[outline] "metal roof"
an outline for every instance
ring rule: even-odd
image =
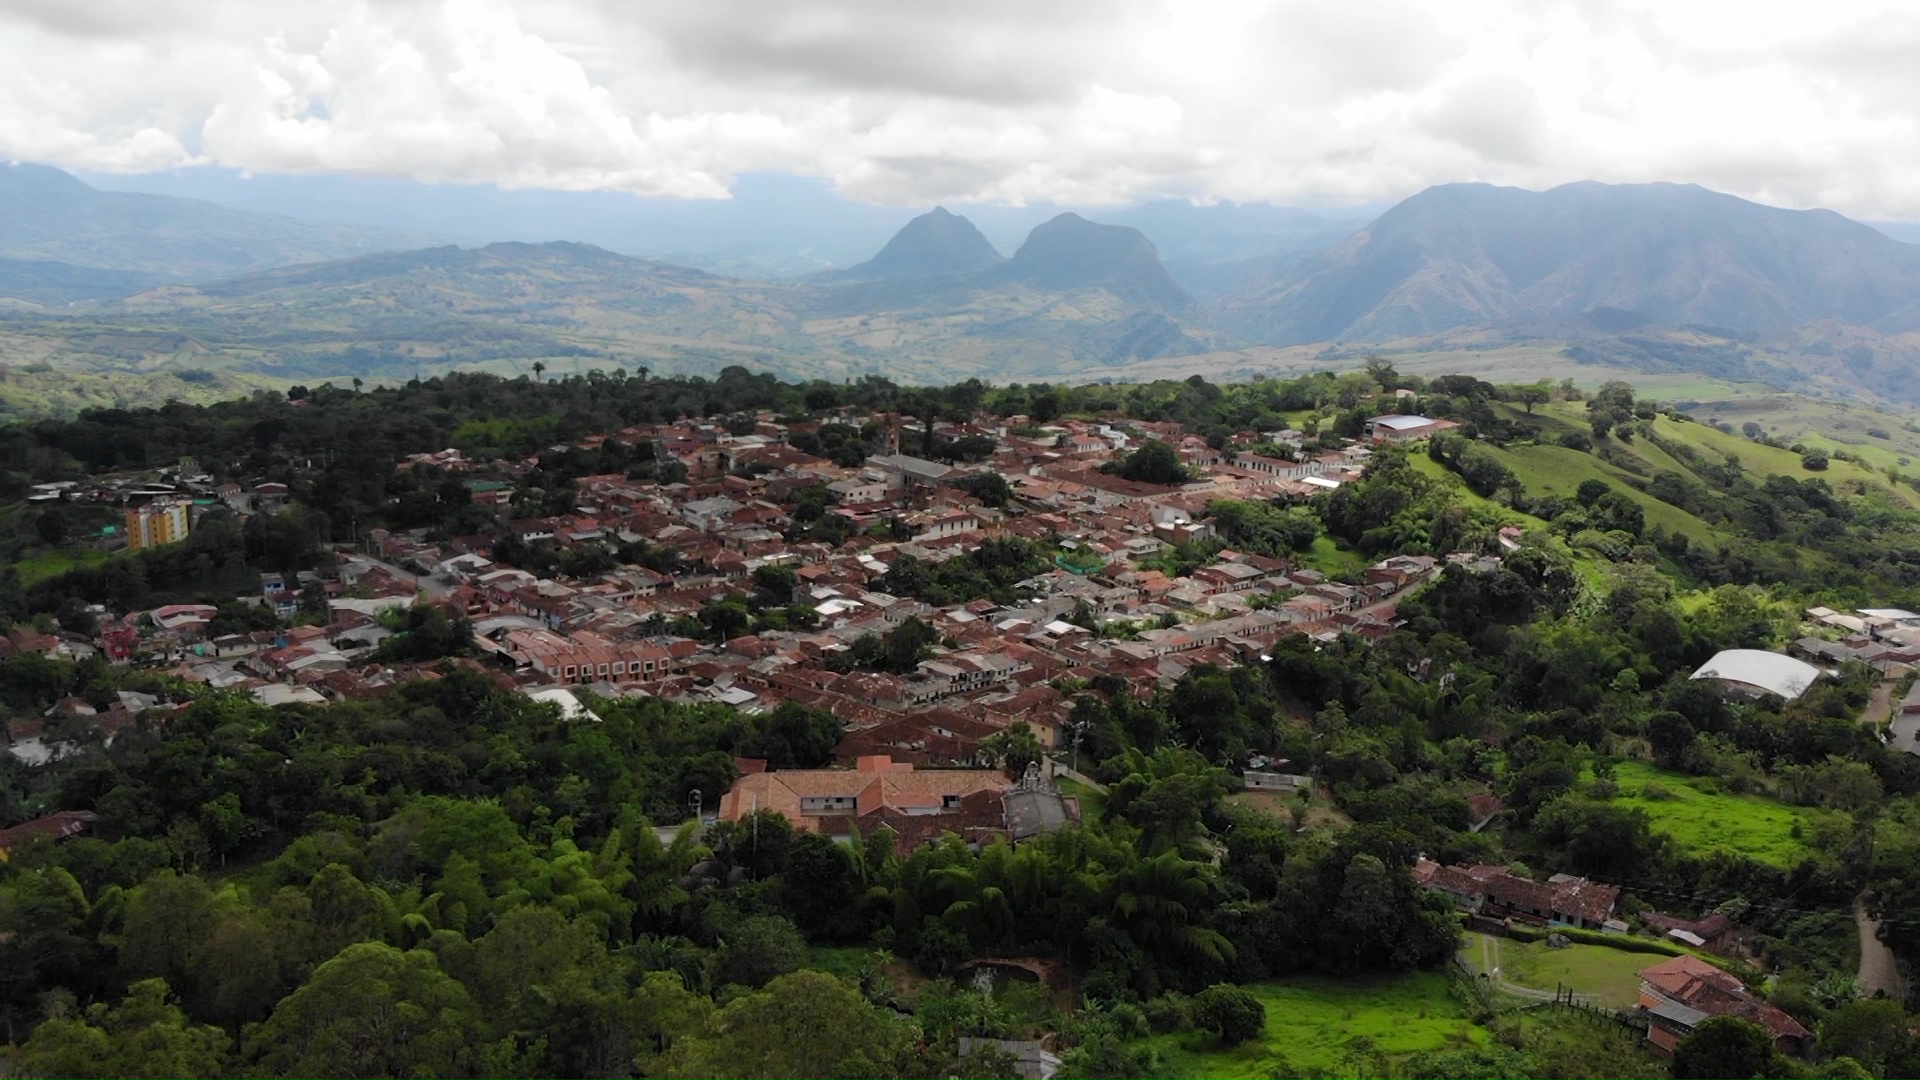
[[[1823,673],[1813,665],[1782,654],[1752,649],[1732,649],[1719,652],[1691,675],[1691,679],[1712,679],[1740,684],[1792,700],[1804,693]]]

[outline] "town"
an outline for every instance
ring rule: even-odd
[[[415,606],[432,606],[471,630],[471,655],[453,660],[576,717],[594,700],[641,694],[762,713],[790,700],[831,712],[846,726],[834,759],[848,766],[879,757],[902,767],[975,767],[992,736],[1018,729],[1065,765],[1075,757],[1069,686],[1118,677],[1146,697],[1197,667],[1255,661],[1283,635],[1380,634],[1394,626],[1395,600],[1453,563],[1477,570],[1499,565],[1497,555],[1392,556],[1354,573],[1330,575],[1291,554],[1238,552],[1220,537],[1208,508],[1227,500],[1296,505],[1361,477],[1376,446],[1399,446],[1457,426],[1450,421],[1395,415],[1374,418],[1361,437],[1307,450],[1301,431],[1242,432],[1223,450],[1173,424],[1032,423],[1025,415],[918,426],[896,413],[846,414],[787,424],[764,412],[746,421],[641,425],[591,436],[547,453],[650,446],[657,482],[616,474],[578,476],[568,513],[509,516],[538,459],[473,461],[450,449],[393,462],[455,485],[474,506],[499,513],[498,530],[444,539],[374,528],[304,572],[261,574],[258,594],[233,598],[272,615],[273,628],[220,634],[217,604],[179,604],[132,612],[94,611],[98,635],[14,633],[0,649],[157,666],[188,682],[249,693],[266,705],[356,700],[408,679],[434,677],[441,658],[396,663],[379,649]],[[29,500],[122,507],[125,527],[104,530],[135,550],[182,541],[206,513],[273,514],[288,509],[288,484],[215,482],[188,463],[154,473],[39,485]],[[1019,540],[1048,561],[1006,594],[939,604],[886,592],[892,582]],[[106,739],[135,715],[167,704],[128,694],[104,711],[70,699],[51,718],[10,723],[9,752],[35,764],[59,755],[64,721],[80,720]],[[1160,484],[1101,469],[1145,448],[1172,449],[1186,482]],[[876,435],[871,454],[849,465],[819,455],[822,427]],[[776,610],[786,626],[745,632],[749,594]],[[863,663],[862,642],[890,643],[912,634],[913,653]],[[903,452],[931,446],[964,447],[973,460],[952,466]],[[746,802],[709,792],[705,806],[724,815],[745,812]],[[615,559],[643,545],[655,567]]]
[[[1588,479],[1559,499],[1535,500],[1485,448],[1518,438],[1573,456],[1592,447],[1585,431],[1544,434],[1526,421],[1537,403],[1635,424],[1650,442],[1655,410],[1618,385],[1590,403],[1568,387],[1529,396],[1461,376],[1398,388],[1389,372],[1347,378],[1346,400],[1238,430],[1110,410],[1062,415],[931,407],[911,394],[884,407],[825,402],[805,415],[765,408],[638,422],[533,446],[495,420],[463,421],[461,446],[413,450],[348,467],[394,496],[362,521],[336,493],[347,451],[309,444],[205,470],[194,456],[28,485],[23,505],[38,534],[80,562],[72,587],[0,637],[11,679],[104,668],[126,673],[7,720],[5,751],[23,767],[54,770],[137,728],[147,740],[212,701],[235,700],[289,719],[338,708],[386,710],[440,682],[508,696],[562,728],[590,729],[651,702],[679,717],[736,717],[757,735],[689,743],[670,772],[650,778],[644,812],[661,844],[703,839],[741,860],[739,833],[769,822],[868,859],[981,858],[1098,820],[1152,783],[1220,785],[1178,815],[1216,833],[1150,841],[1242,874],[1222,796],[1286,828],[1305,851],[1353,825],[1423,752],[1354,739],[1348,716],[1375,728],[1424,711],[1458,765],[1433,763],[1436,826],[1403,852],[1399,905],[1435,898],[1447,932],[1406,947],[1442,963],[1455,918],[1469,934],[1455,958],[1486,998],[1615,1011],[1651,1052],[1670,1056],[1713,1016],[1751,1020],[1788,1056],[1816,1053],[1812,1030],[1726,974],[1780,948],[1731,908],[1635,883],[1657,837],[1583,791],[1613,798],[1612,769],[1719,770],[1708,726],[1729,709],[1845,708],[1869,681],[1882,684],[1884,750],[1919,756],[1920,688],[1893,694],[1920,656],[1920,614],[1894,607],[1765,609],[1766,634],[1752,632],[1749,593],[1717,593],[1732,628],[1658,657],[1686,714],[1634,729],[1626,762],[1506,743],[1538,764],[1496,766],[1463,652],[1503,653],[1503,627],[1578,593],[1573,545],[1613,576],[1662,558],[1709,576],[1719,568],[1611,485]],[[1514,981],[1499,958],[1537,947],[1627,952],[1611,997]],[[1593,845],[1542,865],[1514,857],[1582,812],[1638,832],[1619,850]],[[105,824],[94,810],[59,809],[0,830],[0,852],[85,836]],[[320,388],[259,409],[393,409],[403,399]],[[1336,688],[1347,663],[1379,657],[1406,705]],[[1269,680],[1299,705],[1263,733],[1247,720]],[[1857,789],[1805,775],[1791,791],[1825,806]],[[1623,701],[1642,685],[1631,669],[1599,681]],[[120,604],[82,597],[150,596],[165,579],[165,603]],[[579,392],[567,387],[485,383],[517,394]],[[1057,1067],[1040,1042],[1001,1048]],[[1591,702],[1592,683],[1556,691]]]

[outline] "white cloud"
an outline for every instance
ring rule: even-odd
[[[125,172],[210,163],[258,171],[337,172],[535,187],[712,197],[740,172],[770,170],[826,176],[853,198],[915,204],[938,200],[1110,202],[1168,193],[1325,205],[1396,198],[1429,184],[1472,179],[1537,187],[1578,179],[1691,181],[1785,205],[1827,205],[1865,217],[1920,218],[1920,124],[1920,10],[1893,1],[1837,0],[1821,4],[1559,0],[1180,2],[1173,0],[810,0],[362,0],[300,7],[233,0],[104,0],[95,4],[18,0],[0,9],[0,157]]]

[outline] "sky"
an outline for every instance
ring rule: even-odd
[[[1692,182],[1778,206],[1825,206],[1865,219],[1920,221],[1920,3],[1511,0],[1218,0],[386,0],[291,4],[238,0],[8,0],[0,6],[0,159],[43,162],[94,175],[203,169],[703,199],[727,198],[743,175],[814,177],[845,198],[883,206],[994,204],[1112,205],[1169,196],[1319,207],[1378,205],[1440,182],[1482,181],[1539,188],[1574,180]]]

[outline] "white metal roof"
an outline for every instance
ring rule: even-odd
[[[1429,425],[1435,422],[1431,419],[1423,416],[1393,415],[1376,418],[1373,423],[1378,426],[1382,426],[1395,430],[1409,430]]]
[[[1692,679],[1713,679],[1736,683],[1777,695],[1787,700],[1797,699],[1823,672],[1813,665],[1792,657],[1762,650],[1733,649],[1719,652],[1691,675]]]

